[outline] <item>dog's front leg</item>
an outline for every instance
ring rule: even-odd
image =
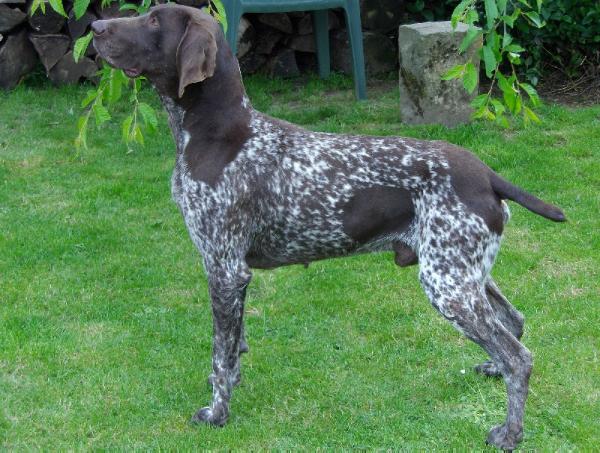
[[[213,321],[213,351],[212,364],[213,372],[210,379],[213,387],[213,395],[211,405],[200,409],[193,417],[192,422],[204,422],[218,426],[224,425],[228,419],[229,411],[229,404],[233,387],[239,381],[240,369],[240,362],[239,358],[244,306],[245,290],[251,279],[251,274],[246,264],[240,261],[219,264],[218,268],[207,267],[210,294],[212,303]]]

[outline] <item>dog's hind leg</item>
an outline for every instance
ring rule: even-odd
[[[464,232],[450,231],[447,240],[436,238],[438,245],[443,240],[446,250],[431,246],[432,239],[425,237],[419,252],[420,271],[419,275],[421,283],[433,306],[460,331],[484,349],[498,366],[506,385],[508,400],[507,416],[504,424],[493,428],[487,438],[487,442],[503,449],[514,449],[522,438],[523,428],[522,424],[529,379],[532,367],[531,353],[519,341],[500,321],[486,296],[484,281],[487,274],[486,263],[497,248],[497,243],[486,244],[487,240],[484,236],[480,241],[473,241],[474,235]],[[479,253],[483,247],[484,254]]]
[[[491,277],[489,277],[486,283],[485,288],[487,299],[494,310],[498,319],[499,319],[506,329],[510,331],[519,341],[523,334],[524,326],[524,316],[507,300]],[[502,376],[498,367],[491,359],[474,367],[475,371],[481,374],[489,376]]]
[[[213,395],[211,405],[200,409],[192,418],[193,423],[204,422],[218,426],[225,425],[229,415],[229,404],[234,386],[240,381],[240,344],[242,333],[244,302],[245,290],[251,279],[251,274],[246,264],[241,260],[230,261],[214,260],[208,260],[205,255],[205,267],[207,271],[210,294],[212,303],[213,321],[213,350],[212,365],[213,371],[209,379],[213,388]],[[219,261],[219,265],[210,265],[210,263]]]
[[[249,347],[246,340],[245,333],[245,327],[244,322],[242,319],[241,332],[240,339],[239,352],[240,354],[249,352]],[[244,288],[242,297],[244,301],[246,298],[246,288]]]

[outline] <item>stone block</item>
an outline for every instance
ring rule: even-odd
[[[472,94],[468,94],[462,84],[462,80],[443,81],[440,77],[451,67],[471,61],[479,72],[479,50],[482,44],[481,35],[466,53],[459,54],[458,49],[467,29],[467,25],[459,24],[456,30],[452,30],[450,22],[428,22],[399,26],[400,104],[402,121],[409,124],[426,124],[437,123],[452,127],[469,121],[472,111],[470,102],[477,94],[477,88]]]

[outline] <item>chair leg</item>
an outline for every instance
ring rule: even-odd
[[[232,52],[235,56],[237,52],[237,38],[239,25],[243,12],[241,6],[238,1],[235,0],[231,2],[230,1],[229,6],[226,10],[227,16],[227,22],[228,26],[226,36],[228,42]]]
[[[328,14],[328,10],[315,10],[313,13],[313,27],[315,35],[315,41],[317,52],[319,75],[322,78],[327,78],[330,74],[330,56],[329,37]]]
[[[349,34],[351,48],[352,52],[353,70],[356,98],[359,100],[364,100],[367,98],[366,93],[366,81],[362,34],[359,3],[358,0],[347,0],[345,8],[347,29]]]

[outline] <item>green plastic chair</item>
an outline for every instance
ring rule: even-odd
[[[319,74],[322,78],[327,78],[330,73],[330,59],[328,21],[328,10],[334,8],[344,8],[352,52],[353,72],[356,98],[360,100],[366,99],[366,84],[359,0],[223,0],[227,15],[228,28],[227,33],[227,40],[234,54],[236,53],[238,27],[242,15],[246,13],[268,13],[298,11],[312,11],[318,60]]]

